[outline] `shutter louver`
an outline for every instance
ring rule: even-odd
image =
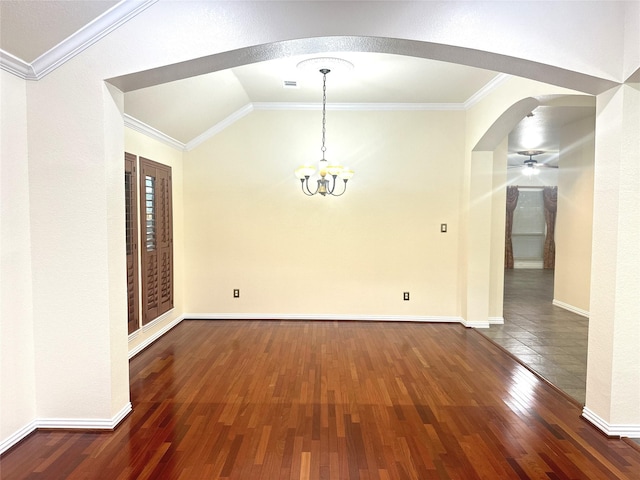
[[[140,161],[141,207],[143,211],[141,228],[144,233],[144,242],[145,247],[142,252],[142,263],[145,274],[143,281],[143,324],[148,323],[169,310],[173,307],[172,207],[171,194],[171,168],[141,157]]]

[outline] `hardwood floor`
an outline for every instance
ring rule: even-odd
[[[277,321],[185,321],[130,362],[133,411],[113,433],[37,431],[0,458],[1,479],[341,479],[581,479],[640,479],[640,452],[620,440],[606,438],[580,417],[581,408],[474,330],[451,324]]]

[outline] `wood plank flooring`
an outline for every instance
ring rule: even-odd
[[[535,375],[474,330],[451,324],[277,321],[185,321],[130,362],[133,411],[113,433],[37,431],[0,458],[1,479],[342,479],[640,479],[640,452],[618,439],[608,439],[580,418],[580,407]]]

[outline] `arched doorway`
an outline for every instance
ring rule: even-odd
[[[563,298],[580,299],[589,296],[589,273],[579,273],[580,268],[590,264],[591,230],[591,209],[593,190],[593,145],[595,108],[593,98],[576,96],[548,99],[536,106],[516,124],[508,137],[508,164],[518,157],[517,152],[525,148],[516,142],[523,132],[513,132],[523,128],[539,108],[541,115],[551,119],[549,110],[556,109],[558,117],[550,127],[558,138],[552,147],[561,167],[550,174],[532,179],[525,178],[520,167],[508,171],[503,188],[509,185],[524,197],[537,195],[539,201],[540,221],[544,222],[544,202],[542,195],[544,187],[558,188],[560,232],[558,249],[559,267],[555,276],[553,270],[543,271],[542,254],[538,262],[511,262],[511,269],[504,271],[504,324],[481,332],[509,351],[521,361],[582,404],[585,400],[588,317],[588,300],[584,309],[563,301]],[[527,198],[519,198],[521,209],[527,210]],[[545,230],[543,222],[537,230]],[[542,248],[542,235],[538,247]],[[582,255],[577,259],[576,250]]]

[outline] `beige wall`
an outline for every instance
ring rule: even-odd
[[[170,166],[172,170],[172,184],[173,188],[172,197],[173,210],[174,258],[174,308],[154,321],[143,327],[129,336],[129,354],[132,355],[148,344],[177,322],[181,321],[184,310],[184,220],[183,191],[183,152],[160,142],[136,131],[126,127],[125,132],[125,151],[140,157],[144,157]]]
[[[556,262],[555,269],[554,302],[558,305],[584,315],[588,315],[590,295],[591,252],[592,244],[594,140],[595,116],[564,126],[560,133],[561,150],[558,174],[558,201],[556,225]]]
[[[27,427],[35,418],[35,389],[31,266],[28,161],[26,104],[26,81],[0,70],[0,99],[2,106],[0,110],[0,418],[0,452],[6,439],[16,432]]]
[[[493,192],[492,200],[491,229],[492,234],[491,243],[490,279],[489,318],[491,322],[496,323],[503,321],[504,286],[504,274],[505,240],[504,235],[506,219],[506,181],[507,175],[506,171],[507,155],[507,138],[493,151],[493,182],[492,186]]]
[[[38,82],[27,82],[27,104],[33,298],[37,416],[42,419],[52,419],[52,425],[64,423],[66,418],[95,419],[109,419],[127,406],[129,396],[128,385],[121,380],[127,374],[126,323],[120,320],[126,313],[126,302],[121,289],[126,278],[124,245],[119,239],[124,238],[124,187],[122,179],[122,153],[124,145],[118,102],[103,82],[87,81],[87,70],[78,62],[71,62]]]
[[[637,136],[640,131],[640,84],[630,84],[613,89],[597,97],[596,118],[591,283],[586,403],[583,415],[611,436],[622,430],[634,430],[636,438],[640,429],[640,338],[640,303],[637,296],[640,291],[640,256],[637,249],[640,244],[640,216],[637,211],[640,200],[640,143]]]
[[[460,195],[461,161],[464,155],[464,112],[327,112],[327,159],[339,159],[357,171],[344,197],[305,197],[293,172],[299,164],[320,159],[320,112],[258,112],[251,114],[184,157],[185,206],[186,312],[194,314],[245,314],[299,316],[438,316],[455,318],[459,313],[456,306],[457,258],[457,219]],[[440,223],[448,223],[450,233],[440,234]],[[232,298],[232,289],[240,288],[240,299]],[[403,301],[403,291],[411,292],[411,301]]]

